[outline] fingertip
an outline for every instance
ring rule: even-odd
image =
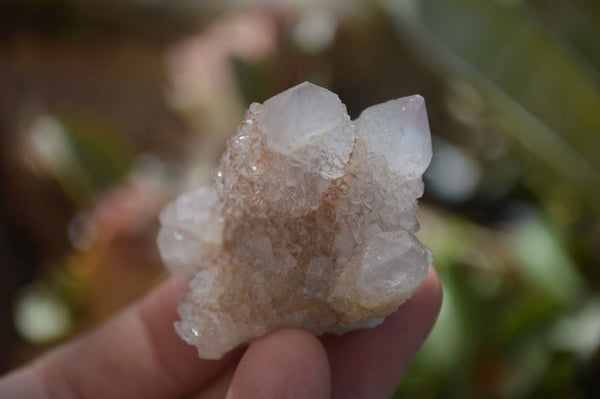
[[[329,398],[331,389],[330,382],[330,370],[326,352],[321,343],[314,335],[305,330],[294,328],[282,328],[254,341],[247,350],[239,364],[226,397],[227,399],[254,398],[266,399],[271,398]]]
[[[437,304],[437,307],[440,309],[443,298],[443,291],[441,283],[438,274],[436,270],[433,266],[429,266],[428,274],[424,281],[425,286],[423,288],[430,291],[430,296],[434,299]]]
[[[434,325],[441,306],[442,296],[441,286],[436,271],[430,267],[417,292],[394,313],[387,317],[382,324],[376,327],[353,331],[341,336],[327,336],[322,339],[328,352],[331,367],[333,398],[358,397],[389,397],[399,382],[420,347]]]
[[[422,319],[430,321],[431,326],[434,324],[440,311],[443,297],[442,287],[437,272],[433,266],[429,266],[428,273],[415,294],[400,308],[398,313],[407,312],[407,308],[418,308],[418,311],[423,314]]]

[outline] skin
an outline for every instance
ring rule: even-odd
[[[441,305],[441,289],[436,273],[431,269],[416,294],[376,328],[353,331],[342,336],[328,335],[318,338],[303,329],[283,328],[257,339],[248,348],[239,348],[217,361],[199,359],[194,348],[183,342],[175,333],[172,324],[177,318],[177,303],[187,284],[184,278],[176,276],[168,279],[139,302],[129,307],[96,330],[53,350],[36,361],[0,379],[0,397],[55,398],[220,398],[232,399],[273,398],[389,398],[434,324]]]

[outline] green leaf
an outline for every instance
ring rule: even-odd
[[[600,213],[600,159],[600,141],[598,135],[600,128],[600,90],[595,67],[570,43],[569,38],[544,26],[531,8],[502,6],[495,2],[475,0],[426,0],[417,2],[388,2],[399,37],[413,44],[424,58],[437,68],[439,73],[467,80],[475,86],[485,100],[487,112],[496,123],[528,152],[533,155],[536,162],[529,171],[536,179],[541,174],[547,185],[559,178],[571,185],[596,213]],[[537,189],[538,195],[545,195]]]

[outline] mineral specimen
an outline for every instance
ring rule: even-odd
[[[306,81],[273,97],[262,104],[252,104],[234,136],[229,141],[219,167],[214,173],[215,186],[181,195],[162,212],[158,244],[164,261],[172,273],[184,273],[190,277],[189,289],[178,308],[181,320],[175,323],[176,330],[185,341],[196,346],[201,358],[217,359],[235,347],[282,326],[304,327],[316,334],[330,333],[341,334],[354,329],[376,326],[416,291],[433,256],[414,236],[419,226],[414,214],[424,187],[421,176],[431,160],[431,142],[424,100],[418,95],[393,100],[365,109],[357,120],[352,122],[337,95]]]

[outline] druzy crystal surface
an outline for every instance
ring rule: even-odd
[[[432,157],[430,136],[424,100],[418,95],[393,100],[365,109],[357,120],[351,121],[344,105],[335,93],[306,82],[282,92],[261,104],[253,103],[228,145],[214,176],[215,186],[183,194],[165,208],[160,217],[159,248],[164,261],[172,273],[184,273],[190,277],[189,289],[179,305],[180,320],[175,323],[176,330],[185,341],[197,347],[200,357],[215,360],[237,346],[282,326],[302,327],[316,334],[330,333],[341,334],[354,329],[375,326],[415,292],[427,271],[433,255],[413,236],[419,226],[415,216],[417,200],[423,193],[422,175]]]

